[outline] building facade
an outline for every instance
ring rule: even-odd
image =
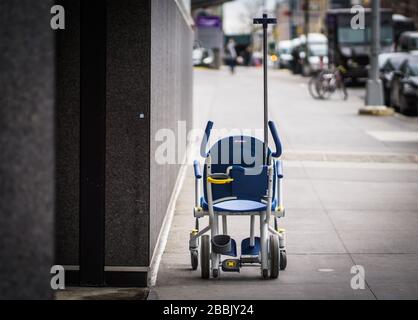
[[[194,35],[190,13],[183,2],[174,0],[87,0],[22,0],[18,1],[0,0],[0,61],[2,94],[0,98],[0,134],[1,138],[0,167],[1,194],[0,201],[2,240],[7,239],[5,245],[0,246],[0,299],[53,299],[50,270],[53,265],[61,265],[65,268],[67,285],[131,287],[147,286],[160,245],[159,239],[177,181],[181,163],[157,164],[155,154],[160,142],[155,138],[160,129],[171,130],[176,136],[181,128],[178,123],[184,123],[186,132],[192,127],[192,50]],[[51,8],[56,4],[65,7],[65,30],[51,30]],[[177,157],[181,159],[185,150],[181,150]]]

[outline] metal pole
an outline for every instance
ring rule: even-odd
[[[264,78],[264,148],[265,164],[267,164],[268,159],[267,154],[268,156],[268,137],[269,139],[268,130],[268,123],[269,119],[268,110],[268,77],[267,72],[268,74],[267,61],[267,38],[268,24],[266,23],[264,24],[263,25],[263,51],[264,58],[263,56]],[[267,14],[263,14],[263,19],[267,19],[268,15]]]
[[[379,72],[378,61],[380,50],[381,28],[380,23],[381,19],[380,6],[380,0],[373,0],[372,15],[372,37],[371,60],[371,67],[369,75],[369,79],[367,85],[367,89],[366,106],[384,106],[383,88],[382,83],[379,77]]]
[[[293,7],[292,0],[288,0],[289,12],[289,40],[292,40],[293,38],[292,30],[293,22]]]
[[[308,65],[309,49],[309,43],[308,41],[310,29],[310,0],[305,0],[305,4],[304,29],[305,37],[306,41],[305,46],[305,58],[303,62],[304,64],[302,72],[303,74],[306,67],[307,63]]]

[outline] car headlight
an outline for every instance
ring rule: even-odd
[[[203,62],[205,64],[212,64],[214,60],[213,57],[210,56],[205,58],[204,57]]]

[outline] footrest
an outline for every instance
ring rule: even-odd
[[[217,254],[235,257],[237,257],[237,250],[236,241],[229,236],[227,235],[219,235],[212,238],[212,252],[216,253]]]
[[[236,259],[228,259],[222,262],[222,271],[227,272],[240,272],[240,260]]]
[[[260,239],[259,237],[255,237],[255,242],[254,246],[251,246],[250,243],[250,238],[244,239],[241,244],[241,255],[244,256],[257,256],[259,255],[261,246],[260,245]]]

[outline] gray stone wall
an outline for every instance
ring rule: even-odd
[[[57,99],[56,110],[56,200],[56,260],[58,264],[75,266],[79,265],[79,227],[80,157],[80,0],[61,0],[56,2],[64,6],[66,14],[66,30],[56,32],[56,51],[57,73],[56,95]]]
[[[150,48],[151,44],[150,31],[150,2],[133,0],[108,0],[107,55],[107,95],[106,162],[106,266],[148,266],[149,258],[149,199],[150,195],[149,186],[149,159],[150,95]]]
[[[154,154],[158,144],[153,137],[159,129],[168,128],[177,133],[178,121],[186,121],[188,130],[192,126],[192,50],[193,32],[186,22],[174,0],[139,1],[135,0],[107,0],[107,39],[106,140],[105,259],[105,265],[109,267],[148,267],[150,262],[175,184],[180,166],[176,165],[159,166],[154,161]],[[61,0],[67,11],[67,30],[58,36],[57,47],[58,78],[57,95],[58,101],[57,116],[57,263],[67,265],[78,265],[79,235],[79,205],[80,75],[80,33],[79,0]]]
[[[48,299],[52,297],[50,285],[50,269],[53,264],[54,243],[53,239],[54,211],[54,95],[55,74],[54,59],[54,35],[49,25],[51,1],[16,0],[0,0],[0,160],[0,299]]]
[[[158,165],[155,160],[155,152],[160,143],[155,141],[156,132],[161,129],[170,129],[176,134],[176,143],[180,143],[177,138],[178,132],[178,122],[183,121],[187,123],[187,132],[192,126],[192,91],[193,83],[192,60],[193,32],[181,13],[174,0],[153,0],[151,10],[151,35],[152,39],[151,48],[151,152],[150,156],[151,166],[150,221],[150,249],[153,254],[156,243],[179,172],[180,165]],[[177,158],[183,159],[183,154],[176,154]]]

